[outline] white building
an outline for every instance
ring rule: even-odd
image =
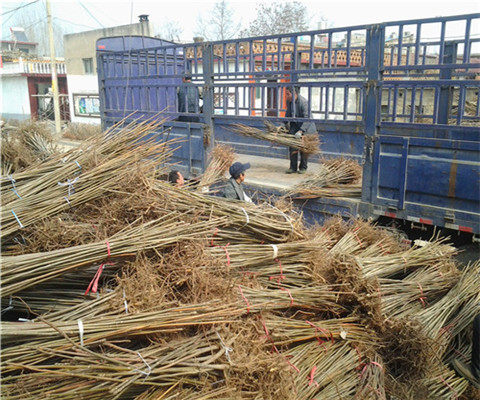
[[[4,120],[13,120],[40,119],[49,118],[49,103],[52,99],[50,91],[52,85],[50,60],[46,59],[25,59],[22,57],[14,58],[10,57],[6,58],[2,54],[0,65],[1,89],[1,118]],[[69,120],[69,115],[68,106],[66,105],[67,93],[66,74],[65,65],[62,60],[57,59],[56,66],[61,107],[60,106],[62,120]]]
[[[1,40],[0,67],[1,89],[1,119],[6,120],[16,120],[53,118],[53,107],[51,91],[52,84],[50,59],[36,56],[38,43],[30,42],[26,36],[23,28],[12,28],[10,30],[12,34],[11,40]],[[56,58],[56,67],[61,104],[60,107],[62,120],[69,120],[67,101],[66,69],[63,60]]]

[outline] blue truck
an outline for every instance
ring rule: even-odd
[[[356,160],[363,168],[361,195],[357,198],[317,198],[297,202],[307,220],[320,222],[332,215],[352,216],[395,225],[404,229],[417,228],[430,234],[437,230],[471,243],[480,238],[480,111],[479,107],[480,69],[480,13],[454,16],[411,20],[222,41],[176,44],[152,38],[134,36],[102,38],[97,41],[97,64],[102,122],[104,129],[121,120],[146,119],[159,116],[166,119],[165,126],[170,128],[170,137],[183,138],[183,144],[175,151],[174,160],[187,177],[203,173],[212,145],[220,143],[231,145],[242,160],[252,160],[252,177],[258,165],[285,166],[277,171],[277,180],[272,178],[247,181],[258,194],[277,195],[283,192],[281,183],[288,179],[283,173],[287,166],[288,148],[231,132],[231,125],[239,123],[263,129],[265,120],[281,126],[286,120],[285,88],[297,86],[310,107],[321,143],[321,155],[310,158],[311,163],[320,162],[320,158],[346,158]],[[185,113],[179,113],[177,94],[185,74],[191,75],[193,81],[187,84],[198,88],[201,95],[196,108]],[[198,117],[198,122],[183,122],[178,117],[186,114]]]

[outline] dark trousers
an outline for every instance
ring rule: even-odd
[[[472,362],[472,371],[474,375],[478,378],[480,378],[480,314],[475,317],[473,324],[472,348],[472,354],[471,358]]]
[[[298,167],[298,155],[300,152],[300,167],[299,165],[300,170],[306,170],[308,165],[308,156],[306,153],[302,152],[297,149],[290,147],[289,146],[290,165],[290,169],[294,171],[297,171]]]

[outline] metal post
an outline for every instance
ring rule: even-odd
[[[366,62],[367,74],[364,117],[365,141],[363,159],[364,164],[363,169],[362,200],[365,202],[372,202],[376,188],[372,185],[374,172],[374,161],[375,143],[378,135],[381,104],[381,96],[383,72],[383,62],[384,54],[383,47],[384,43],[385,27],[382,25],[373,25],[368,31],[367,40],[367,53]]]
[[[451,109],[453,97],[453,89],[451,85],[445,84],[442,83],[439,94],[439,102],[437,120],[437,124],[448,124],[448,119]],[[456,60],[457,46],[453,41],[444,42],[444,49],[443,58],[438,60],[441,65],[454,64]],[[440,74],[439,79],[442,81],[448,81],[452,79],[452,71],[451,67],[446,69],[440,69]]]
[[[214,91],[213,87],[214,81],[214,73],[213,62],[214,58],[213,53],[213,45],[209,43],[205,43],[202,48],[203,60],[203,77],[205,83],[203,93],[203,112],[205,125],[206,125],[210,135],[209,147],[209,151],[213,148],[215,139],[215,133],[213,128],[214,104]]]
[[[52,87],[54,107],[55,131],[58,136],[61,131],[61,120],[59,100],[58,81],[57,77],[56,64],[55,49],[53,35],[52,15],[51,14],[50,0],[46,0],[47,17],[50,48],[51,71],[52,79]]]

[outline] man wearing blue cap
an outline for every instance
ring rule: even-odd
[[[227,183],[225,187],[224,193],[224,197],[243,201],[252,202],[252,201],[245,193],[243,189],[242,183],[245,179],[245,171],[250,168],[250,163],[243,164],[239,162],[234,162],[231,166],[229,170],[231,177]]]

